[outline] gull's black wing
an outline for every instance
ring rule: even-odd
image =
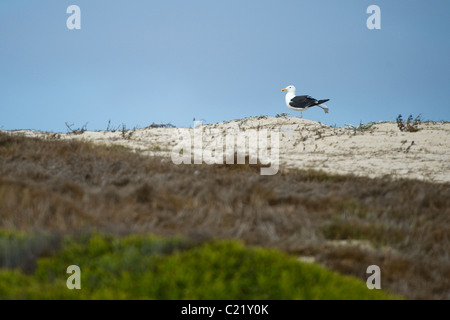
[[[306,108],[314,106],[318,104],[318,101],[310,96],[306,95],[302,96],[295,96],[289,103],[290,106],[294,108]]]

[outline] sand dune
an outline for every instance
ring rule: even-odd
[[[375,263],[382,269],[382,287],[410,299],[449,299],[449,249],[450,180],[449,171],[450,123],[420,123],[418,132],[401,132],[396,123],[377,123],[354,128],[335,128],[305,119],[284,117],[274,118],[261,116],[183,129],[152,126],[144,129],[88,132],[64,134],[23,130],[0,134],[0,149],[2,164],[0,168],[0,229],[68,234],[91,231],[125,234],[149,233],[166,236],[179,235],[194,239],[237,239],[251,245],[276,248],[297,256],[302,261],[317,262],[341,273],[367,280],[366,267]],[[372,179],[347,176],[333,176],[319,172],[301,171],[267,177],[259,175],[260,166],[217,166],[171,165],[173,151],[179,144],[181,136],[202,132],[203,151],[218,143],[225,133],[261,132],[265,129],[278,136],[280,164],[284,172],[293,169],[321,169],[327,172],[374,177],[385,176],[418,180]],[[24,139],[18,136],[37,137],[41,139]],[[72,140],[83,140],[89,143],[72,143]],[[109,149],[92,145],[111,145]],[[137,156],[123,148],[145,156]]]
[[[314,121],[292,117],[272,117],[260,116],[213,124],[204,124],[202,130],[207,135],[203,137],[203,148],[206,148],[218,138],[217,133],[243,132],[266,129],[270,132],[279,132],[279,162],[281,167],[288,169],[292,168],[305,169],[319,169],[329,173],[358,175],[371,177],[390,176],[394,178],[405,178],[439,182],[450,182],[450,123],[425,122],[420,124],[418,132],[401,132],[395,123],[376,123],[365,129],[350,127],[332,127]],[[170,157],[172,149],[180,142],[180,132],[187,132],[194,136],[193,128],[145,128],[125,131],[87,131],[81,134],[58,134],[26,130],[15,131],[13,133],[46,138],[71,139],[79,139],[101,144],[124,146],[145,155],[160,155]]]

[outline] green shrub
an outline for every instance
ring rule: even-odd
[[[11,268],[9,269],[19,268],[25,272],[30,272],[34,270],[35,266],[35,262],[38,257],[46,255],[49,255],[59,247],[59,241],[58,237],[48,234],[38,234],[30,236],[20,232],[0,230],[0,268]]]
[[[31,275],[26,275],[17,270],[0,269],[0,299],[206,299],[388,299],[395,298],[382,291],[369,290],[362,281],[330,271],[318,265],[301,263],[295,258],[275,250],[247,247],[240,242],[230,241],[213,241],[196,245],[180,238],[166,239],[149,236],[131,236],[120,238],[111,235],[97,235],[74,238],[65,238],[61,250],[51,257],[39,258],[36,272]],[[78,265],[81,270],[81,290],[69,290],[66,286],[66,281],[69,276],[66,272],[68,265]]]

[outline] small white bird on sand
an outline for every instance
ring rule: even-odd
[[[296,96],[296,88],[292,85],[290,85],[280,91],[287,91],[285,99],[286,99],[286,104],[289,109],[301,112],[301,119],[302,117],[302,112],[314,106],[317,106],[323,109],[327,114],[329,110],[327,106],[322,104],[330,100],[329,99],[317,100],[308,95]]]

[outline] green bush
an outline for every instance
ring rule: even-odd
[[[31,272],[35,267],[36,259],[40,256],[49,255],[59,247],[59,238],[53,235],[47,234],[26,235],[25,233],[12,231],[0,230],[0,268],[7,268],[11,269],[18,268],[25,272]]]
[[[20,270],[0,269],[0,299],[289,299],[389,299],[396,298],[378,290],[369,290],[363,282],[355,278],[344,276],[314,264],[299,263],[296,258],[275,250],[247,247],[240,242],[230,241],[212,241],[197,245],[179,238],[165,239],[152,236],[136,236],[120,237],[96,234],[95,235],[64,239],[61,250],[51,257],[39,258],[35,272],[29,275],[23,274]],[[70,275],[65,272],[69,265],[78,265],[81,269],[81,290],[69,290],[66,285],[66,280]]]

